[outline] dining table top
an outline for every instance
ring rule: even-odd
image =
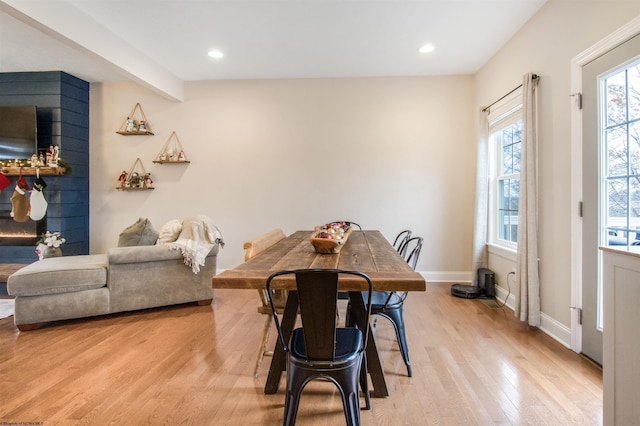
[[[268,276],[277,271],[313,268],[355,270],[366,273],[370,277],[375,291],[426,291],[426,281],[420,274],[412,269],[379,230],[353,231],[338,253],[329,254],[317,253],[311,242],[312,230],[299,230],[247,261],[232,269],[225,270],[212,278],[212,288],[217,289],[264,289]],[[346,291],[362,290],[362,280],[343,275],[340,279],[340,289]],[[295,281],[283,279],[276,287],[287,289],[295,289]]]

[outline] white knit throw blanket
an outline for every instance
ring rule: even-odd
[[[181,250],[186,265],[191,267],[194,274],[200,273],[200,266],[204,266],[206,257],[216,243],[224,246],[223,235],[210,218],[205,215],[198,215],[188,218],[183,221],[181,234],[177,240],[169,245],[172,250]]]

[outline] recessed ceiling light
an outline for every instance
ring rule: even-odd
[[[422,53],[429,53],[435,50],[435,47],[431,44],[426,44],[421,47],[420,46],[419,52]]]
[[[208,56],[209,56],[212,58],[218,59],[224,57],[224,55],[222,51],[215,49],[213,49],[208,52]]]

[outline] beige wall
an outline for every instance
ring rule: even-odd
[[[540,132],[539,137],[539,225],[540,229],[539,244],[541,291],[541,307],[545,316],[570,328],[571,282],[571,203],[571,144],[570,121],[571,108],[574,103],[570,97],[570,71],[571,59],[640,14],[640,1],[561,1],[551,0],[476,74],[476,108],[486,105],[521,83],[522,75],[528,72],[535,72],[541,76],[539,87]],[[498,280],[503,287],[514,264],[496,256],[490,256],[490,266],[498,273]]]
[[[421,271],[468,273],[470,267],[474,181],[475,121],[473,76],[449,76],[441,77],[286,80],[187,82],[184,103],[170,102],[133,83],[104,83],[91,86],[91,253],[103,252],[116,245],[119,232],[140,217],[148,217],[157,228],[170,219],[201,213],[211,216],[224,233],[226,245],[219,255],[219,268],[232,268],[243,261],[242,242],[279,226],[287,233],[342,218],[353,220],[370,229],[380,229],[389,240],[406,227],[427,240],[417,269]],[[152,176],[156,190],[123,192],[115,190],[117,175],[131,167],[138,156]],[[137,101],[141,103],[155,136],[122,136],[115,133]],[[177,133],[191,163],[187,165],[152,164],[173,130]]]

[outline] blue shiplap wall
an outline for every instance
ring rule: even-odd
[[[18,106],[37,105],[38,146],[42,151],[51,145],[59,145],[62,159],[71,165],[72,175],[56,176],[42,176],[47,185],[43,193],[48,203],[47,218],[47,230],[60,232],[68,241],[62,246],[64,255],[89,254],[89,83],[66,73],[57,72],[0,73],[0,106]],[[34,246],[0,246],[0,263],[30,263],[37,260]],[[0,192],[0,210],[10,210],[13,185]],[[26,177],[27,181],[31,187],[35,177]]]

